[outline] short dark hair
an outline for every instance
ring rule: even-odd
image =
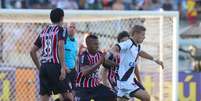
[[[132,34],[133,34],[137,32],[138,33],[142,31],[146,31],[146,28],[144,26],[138,25],[136,25],[132,28],[131,33]]]
[[[50,18],[52,23],[57,23],[61,21],[63,16],[64,16],[64,11],[60,8],[56,8],[52,10],[51,9]]]
[[[90,36],[89,34],[86,38],[86,44],[88,40],[91,39],[97,39],[99,38],[95,35],[90,34]]]
[[[127,31],[123,31],[119,33],[117,37],[117,41],[120,42],[120,40],[124,37],[129,37],[129,33]]]

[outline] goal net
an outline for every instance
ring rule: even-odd
[[[64,22],[63,26],[67,26],[67,23],[71,22],[75,22],[77,28],[77,32],[76,36],[78,40],[79,45],[83,44],[84,38],[87,34],[94,34],[99,37],[100,47],[102,49],[108,49],[113,45],[117,43],[117,38],[118,33],[124,30],[128,31],[135,25],[142,25],[146,27],[146,38],[142,45],[142,49],[155,57],[160,59],[164,61],[165,70],[164,68],[163,72],[156,64],[151,61],[140,58],[139,66],[142,80],[144,86],[150,95],[153,101],[170,101],[175,99],[176,93],[176,86],[177,76],[176,71],[177,52],[176,48],[177,46],[176,39],[178,24],[177,22],[178,16],[177,12],[149,12],[141,11],[143,12],[135,11],[65,11],[65,15]],[[29,55],[30,49],[37,36],[42,30],[46,25],[50,23],[49,16],[50,10],[0,10],[0,101],[39,101],[39,85],[38,72]]]

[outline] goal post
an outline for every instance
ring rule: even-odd
[[[95,34],[99,37],[100,47],[102,49],[108,49],[113,45],[117,43],[117,38],[118,33],[124,30],[129,31],[135,25],[141,25],[145,26],[146,30],[145,35],[146,37],[142,45],[142,49],[155,57],[164,61],[165,70],[161,70],[158,65],[150,61],[140,58],[139,63],[140,71],[142,76],[143,84],[153,100],[156,101],[176,101],[177,97],[178,67],[178,45],[177,41],[178,29],[178,12],[170,11],[169,12],[163,11],[100,11],[86,10],[82,11],[72,10],[65,10],[64,22],[63,26],[67,26],[67,23],[71,22],[75,22],[77,29],[76,36],[79,44],[84,43],[84,36],[89,33]],[[38,73],[29,55],[30,49],[37,36],[42,30],[44,26],[50,23],[49,16],[50,10],[33,10],[0,10],[0,54],[0,66],[3,68],[0,68],[0,75],[5,75],[4,79],[8,80],[10,84],[9,93],[7,94],[10,101],[18,101],[26,99],[28,101],[36,101],[39,99],[38,92],[39,88]],[[18,76],[34,76],[31,78],[21,78]],[[28,90],[28,88],[32,89],[33,93]],[[4,80],[0,78],[0,82],[4,82]],[[0,100],[5,99],[3,95]],[[21,86],[20,91],[19,89],[17,85]],[[10,81],[14,78],[15,82]],[[9,70],[12,68],[12,71]],[[15,74],[13,77],[13,73]]]

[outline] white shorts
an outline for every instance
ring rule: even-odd
[[[131,98],[130,95],[131,92],[135,92],[139,90],[140,89],[145,90],[143,86],[136,80],[133,81],[135,82],[130,83],[132,82],[124,81],[119,81],[118,79],[117,84],[118,91],[117,89],[117,95],[118,97],[122,97]]]

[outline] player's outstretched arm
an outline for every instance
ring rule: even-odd
[[[162,69],[164,69],[164,67],[163,62],[157,59],[154,59],[153,56],[152,56],[149,54],[143,51],[140,51],[139,54],[139,56],[143,57],[143,58],[151,60],[160,65],[161,65]]]
[[[40,68],[40,64],[37,56],[37,51],[40,49],[35,45],[31,48],[30,55],[33,61],[37,68],[38,70]]]

